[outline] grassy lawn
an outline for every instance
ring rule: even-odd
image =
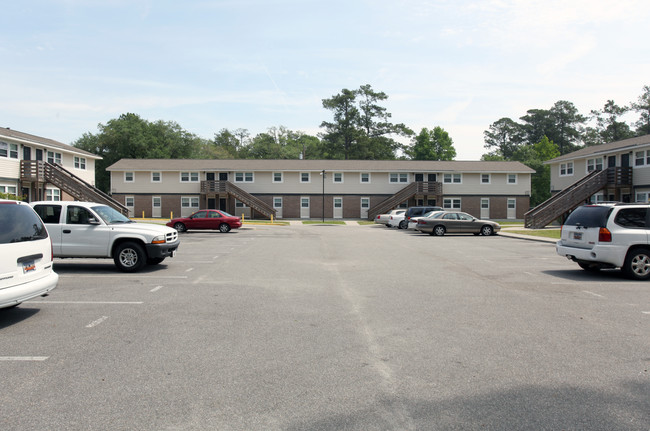
[[[508,229],[507,232],[512,233],[524,235],[544,237],[549,238],[560,239],[561,233],[559,229],[524,229],[518,230],[512,229]]]

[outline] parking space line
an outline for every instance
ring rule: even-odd
[[[584,293],[586,293],[597,297],[604,298],[605,298],[605,296],[589,291],[585,290],[581,291]]]
[[[47,356],[0,356],[0,361],[44,361],[50,358]]]
[[[190,272],[194,270],[194,268],[192,267],[187,269],[186,268],[185,272]]]
[[[646,314],[650,315],[650,311],[642,311],[642,314]]]
[[[79,304],[102,305],[139,305],[145,303],[141,301],[128,302],[124,301],[117,302],[119,301],[57,301],[39,300],[37,301],[31,300],[26,303],[49,304]]]
[[[155,292],[159,290],[164,286],[160,285],[158,286],[157,286],[150,290],[150,292]]]
[[[159,276],[137,275],[137,279],[145,279],[149,278],[156,279],[186,279],[188,276]],[[129,274],[119,275],[96,275],[84,274],[83,277],[88,278],[126,278],[130,276]],[[77,278],[81,275],[65,275],[67,274],[61,275],[60,273],[59,278]]]
[[[92,328],[100,324],[109,318],[107,317],[109,316],[103,316],[98,319],[85,326],[87,328]]]

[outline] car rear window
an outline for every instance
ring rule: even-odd
[[[3,226],[0,230],[0,244],[4,244],[13,243],[43,239],[48,237],[47,231],[40,218],[29,206],[12,203],[0,203],[0,226]]]
[[[581,206],[574,210],[569,216],[565,222],[564,225],[591,227],[605,227],[607,222],[608,217],[613,208],[606,206]]]

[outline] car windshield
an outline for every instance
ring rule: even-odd
[[[606,227],[608,217],[613,208],[609,206],[588,205],[579,207],[571,213],[563,225],[581,226],[586,227]]]
[[[220,210],[220,213],[225,217],[235,217],[230,214],[224,211]]]
[[[133,221],[116,210],[108,206],[95,206],[91,208],[103,219],[103,221],[107,224],[133,223]]]
[[[40,218],[29,206],[12,203],[2,203],[0,206],[0,223],[3,227],[0,231],[0,244],[4,244],[38,240],[49,237],[47,231]]]

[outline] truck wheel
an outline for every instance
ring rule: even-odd
[[[141,269],[146,264],[146,254],[143,248],[138,243],[129,241],[120,244],[117,247],[114,254],[114,261],[116,266],[123,272],[135,272]]]
[[[650,249],[644,248],[637,248],[629,251],[622,268],[623,272],[627,277],[638,280],[646,280],[650,278]]]

